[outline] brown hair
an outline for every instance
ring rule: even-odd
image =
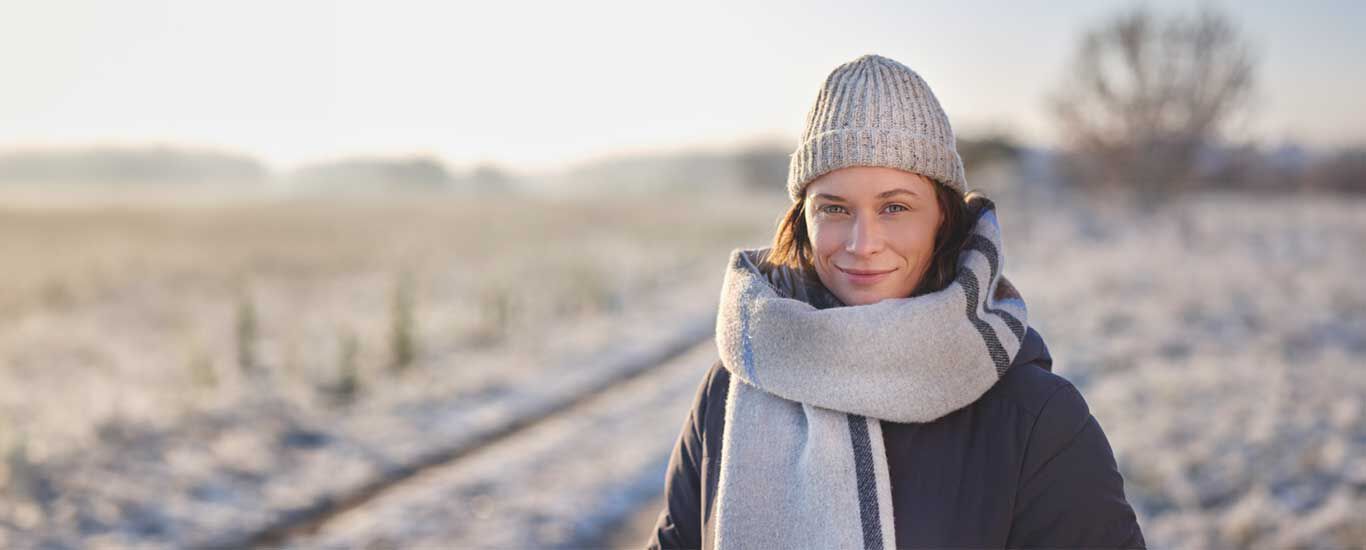
[[[969,230],[969,211],[963,193],[937,182],[934,186],[939,207],[944,216],[935,234],[935,247],[928,269],[910,296],[916,296],[941,290],[956,278],[957,257]],[[812,264],[812,246],[809,239],[804,213],[806,203],[804,194],[777,220],[777,228],[768,257],[764,260],[762,268],[766,270],[774,266],[784,266],[796,269],[805,274],[810,282],[819,283],[819,279]]]

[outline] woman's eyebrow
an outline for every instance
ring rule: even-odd
[[[894,195],[901,194],[907,194],[917,198],[920,196],[918,194],[908,189],[902,188],[897,188],[883,192],[878,195],[878,198],[886,198]]]
[[[907,194],[919,198],[919,195],[909,189],[901,188],[891,189],[893,190],[884,191],[876,196],[880,199],[899,194]],[[813,199],[822,199],[834,202],[848,202],[842,197],[826,193],[818,193],[813,195]]]

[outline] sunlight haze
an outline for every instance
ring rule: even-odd
[[[290,2],[16,2],[0,1],[0,149],[105,144],[167,144],[221,148],[257,155],[277,167],[356,154],[433,154],[457,166],[492,161],[515,171],[549,170],[580,160],[623,152],[719,146],[768,140],[790,145],[824,76],[836,65],[866,52],[902,60],[929,80],[960,135],[1000,130],[1044,146],[1055,140],[1043,99],[1056,83],[1082,29],[1130,4],[1122,2],[1067,2],[1038,4],[850,2],[835,8],[818,3],[701,2],[682,5],[629,2],[554,3]],[[1352,32],[1366,9],[1355,3],[1223,3],[1258,52],[1260,78],[1253,135],[1270,143],[1291,139],[1313,146],[1359,145],[1366,137],[1358,98],[1363,76],[1342,70],[1366,52],[1366,41]],[[1156,2],[1164,10],[1186,8],[1181,2]]]

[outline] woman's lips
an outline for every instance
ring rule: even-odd
[[[851,283],[859,285],[870,285],[879,282],[894,270],[881,271],[867,270],[849,270],[836,266],[846,277]]]

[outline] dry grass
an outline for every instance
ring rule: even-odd
[[[0,207],[0,251],[5,259],[0,275],[0,388],[0,447],[25,439],[33,459],[89,439],[101,422],[133,420],[162,424],[202,407],[227,406],[264,384],[307,407],[364,394],[366,384],[381,383],[422,355],[471,347],[536,345],[537,335],[575,316],[611,314],[635,295],[721,267],[729,248],[764,242],[785,200],[780,196],[711,198],[682,196],[575,199],[427,196],[341,199],[285,199],[265,201],[53,204]]]

